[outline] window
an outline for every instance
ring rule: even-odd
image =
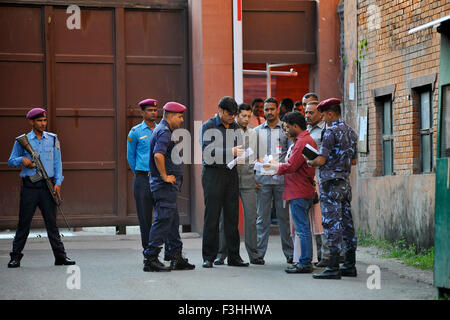
[[[431,172],[433,167],[432,162],[433,143],[432,142],[432,119],[431,96],[431,92],[429,89],[424,91],[420,92],[420,143],[421,165],[421,172],[426,173]]]
[[[382,102],[382,151],[383,171],[383,175],[393,175],[393,137],[392,106],[392,102],[390,94]]]
[[[450,157],[450,85],[442,87],[442,107],[441,112],[440,145],[441,149],[440,156],[441,158]]]

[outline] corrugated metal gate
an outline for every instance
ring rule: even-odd
[[[1,4],[0,9],[0,126],[2,130],[0,137],[0,228],[13,228],[17,225],[20,182],[18,170],[8,168],[7,163],[15,137],[30,130],[25,115],[30,106],[44,106],[49,112],[49,131],[57,133],[61,142],[64,180],[62,191],[64,212],[73,226],[129,225],[137,224],[134,200],[131,187],[133,175],[126,162],[126,137],[131,127],[142,121],[136,103],[148,97],[159,99],[161,105],[168,101],[177,101],[187,104],[189,100],[188,75],[188,40],[187,1],[148,1],[150,6],[137,8],[120,1],[109,1],[107,5],[97,1],[82,1],[80,29],[69,29],[66,23],[71,14],[66,12],[68,6],[77,2],[53,1],[54,5],[36,3],[28,4]],[[186,166],[184,187],[178,200],[181,224],[190,225],[189,180],[189,171]],[[44,225],[40,214],[36,214],[33,223],[35,227]],[[184,121],[187,127],[190,121],[188,114]]]

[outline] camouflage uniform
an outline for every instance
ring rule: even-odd
[[[339,255],[342,249],[342,237],[345,242],[345,252],[356,250],[357,242],[351,212],[351,188],[349,178],[352,163],[352,159],[356,159],[357,151],[357,136],[353,129],[344,123],[342,118],[330,123],[332,124],[323,131],[322,145],[321,143],[320,154],[327,159],[327,163],[320,167],[320,199],[322,214],[322,222],[325,234],[329,243],[330,255]]]

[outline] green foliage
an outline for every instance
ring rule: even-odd
[[[434,265],[434,247],[427,249],[420,249],[414,244],[408,244],[405,239],[403,239],[392,242],[385,239],[376,239],[369,233],[363,233],[358,227],[357,233],[358,241],[358,245],[365,247],[375,246],[381,249],[385,252],[381,257],[390,258],[399,258],[404,264],[425,270],[432,270]]]

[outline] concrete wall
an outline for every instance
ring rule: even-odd
[[[212,117],[217,111],[217,106],[220,98],[227,95],[233,97],[233,39],[232,16],[232,1],[226,0],[189,0],[190,29],[191,41],[191,61],[192,73],[191,84],[192,100],[191,105],[192,109],[191,120],[203,122]],[[203,190],[201,182],[202,165],[191,165],[191,223],[192,231],[203,233],[204,207]],[[198,139],[194,139],[192,144],[198,144]],[[191,134],[197,129],[191,126]],[[201,152],[194,148],[194,154]]]
[[[342,98],[342,93],[341,89],[343,76],[341,72],[340,65],[339,39],[340,25],[339,18],[337,12],[337,6],[341,0],[321,0],[317,1],[317,30],[316,36],[317,64],[311,65],[310,76],[310,91],[316,92],[321,100],[333,97]]]
[[[363,230],[370,231],[374,237],[383,238],[390,240],[398,240],[404,238],[410,243],[414,243],[419,246],[424,247],[429,247],[433,245],[434,235],[435,174],[428,174],[426,175],[418,175],[398,176],[387,178],[382,177],[360,178],[356,188],[353,188],[353,193],[357,192],[359,196],[355,201],[359,207],[358,214],[354,214],[355,225]]]

